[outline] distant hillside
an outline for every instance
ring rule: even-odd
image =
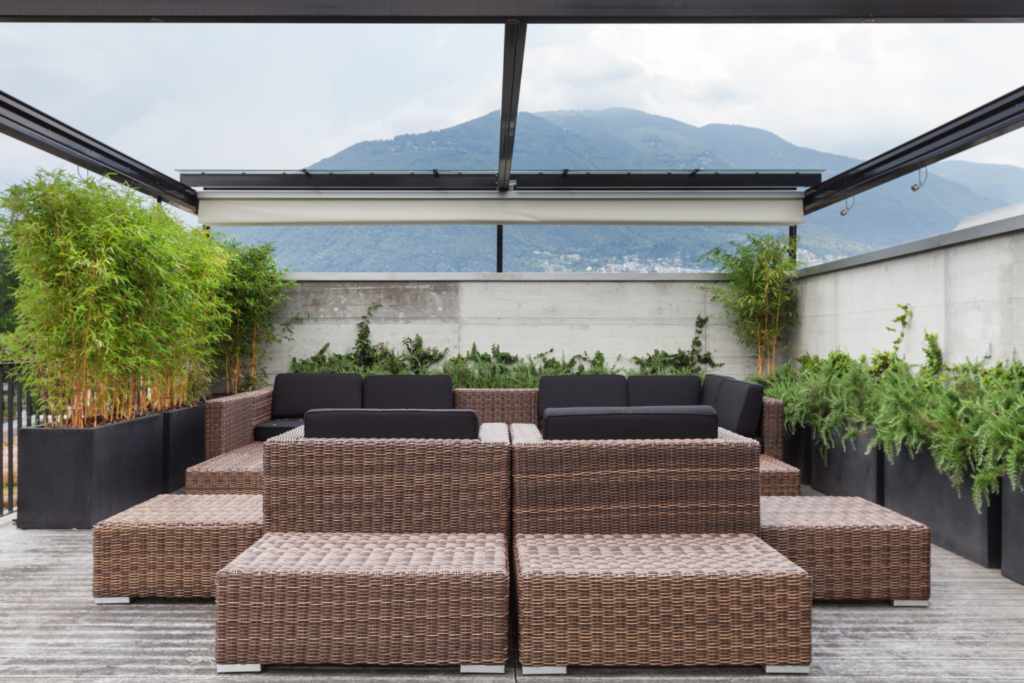
[[[634,110],[620,108],[595,111],[524,112],[519,115],[513,162],[515,170],[594,169],[823,169],[828,177],[857,164],[858,160],[794,145],[768,131],[744,126],[713,124],[700,127]],[[800,230],[802,246],[815,261],[854,254],[951,230],[965,217],[1024,200],[1024,168],[952,161],[935,166],[926,187],[911,193],[909,177],[860,195],[846,218],[837,205],[809,215]],[[228,231],[247,241],[277,241],[280,261],[299,271],[445,271],[492,270],[494,262],[494,226],[341,226],[297,228],[241,228]],[[658,265],[692,267],[696,256],[712,247],[743,236],[750,228],[682,226],[505,226],[506,270],[524,271],[597,268],[634,257],[643,270]],[[500,114],[492,113],[443,130],[358,143],[309,167],[324,170],[495,170]]]

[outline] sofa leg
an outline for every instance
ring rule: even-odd
[[[522,675],[563,675],[567,673],[567,667],[563,666],[538,666],[534,667],[522,666]]]
[[[929,600],[893,600],[892,603],[894,607],[929,607]]]
[[[809,665],[764,665],[763,668],[766,674],[809,674]]]
[[[474,673],[489,674],[505,674],[505,665],[460,665],[460,672],[466,674]]]
[[[228,673],[261,673],[261,664],[217,664],[217,674]]]
[[[112,604],[129,604],[133,598],[130,597],[104,597],[100,598],[95,598],[95,604],[99,605]]]

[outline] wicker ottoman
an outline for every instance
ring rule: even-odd
[[[811,661],[811,576],[751,534],[545,535],[517,535],[514,542],[519,630],[519,659],[526,673],[564,673],[565,666],[676,666],[761,665],[771,672],[805,673]]]
[[[186,471],[186,493],[190,495],[202,494],[206,495],[217,494],[262,494],[263,470],[263,442],[255,442],[190,467]]]
[[[926,606],[930,595],[930,528],[862,498],[814,496],[810,497],[764,497],[761,501],[761,536],[764,541],[811,574],[814,584],[814,600],[889,600],[900,606]]]
[[[93,529],[94,557],[93,593],[97,603],[127,603],[134,597],[211,598],[215,596],[215,574],[262,536],[262,495],[227,495],[205,496],[161,495],[96,524]]]
[[[778,459],[762,454],[760,458],[760,483],[762,496],[801,496],[800,481],[800,470]]]
[[[506,538],[496,534],[270,533],[217,574],[216,657],[219,672],[259,671],[262,664],[462,665],[465,671],[503,670],[508,656],[509,580]]]

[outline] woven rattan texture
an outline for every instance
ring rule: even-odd
[[[636,666],[807,665],[811,658],[811,581],[809,575],[751,535],[517,535],[514,540],[519,634],[519,661],[526,666]]]
[[[93,591],[95,597],[145,597],[190,598],[215,597],[215,574],[262,536],[262,496],[223,495],[209,496],[161,495],[99,523],[93,529],[94,568]]]
[[[766,455],[761,455],[760,462],[761,494],[765,496],[800,496],[800,470],[782,461]]]
[[[264,451],[264,518],[267,531],[289,532],[460,533],[509,533],[510,451],[507,426],[501,424],[481,426],[481,440],[345,439],[305,439],[301,427],[267,441]]]
[[[217,663],[423,665],[504,664],[508,659],[509,577],[506,537],[498,534],[269,534],[217,575],[216,654]]]
[[[186,469],[186,493],[191,495],[238,494],[258,495],[262,493],[263,485],[263,458],[264,442],[253,442],[248,445]]]
[[[760,431],[763,443],[763,453],[769,457],[780,460],[783,456],[784,428],[784,402],[778,399],[763,397]]]
[[[544,441],[535,426],[516,424],[511,426],[513,447],[513,529],[516,534],[570,533],[575,534],[714,533],[758,533],[760,526],[759,446],[754,440],[729,441],[723,440]]]
[[[928,600],[930,593],[930,528],[859,497],[762,497],[762,539],[812,575],[814,583],[814,598],[818,600]]]
[[[475,410],[481,423],[503,423],[507,425],[515,423],[536,423],[538,410],[538,389],[454,389],[454,408],[459,409],[468,409]]]
[[[212,399],[206,403],[206,459],[210,459],[230,452],[254,442],[253,427],[271,418],[272,388],[267,388],[254,391]]]

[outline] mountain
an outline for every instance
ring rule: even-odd
[[[596,111],[521,112],[518,119],[513,164],[515,170],[600,169],[822,169],[828,177],[857,164],[858,160],[794,145],[767,130],[735,125],[713,124],[700,127],[631,109],[618,108]],[[813,262],[855,254],[952,230],[963,218],[1004,206],[1023,193],[1024,168],[954,161],[937,164],[926,186],[912,193],[908,176],[858,196],[852,210],[842,218],[839,204],[811,214],[800,228],[802,255]],[[280,261],[297,271],[488,271],[494,268],[494,226],[339,226],[235,228],[227,231],[245,241],[276,241]],[[752,228],[687,226],[505,226],[505,270],[527,271],[600,269],[611,264],[628,269],[693,268],[697,255],[728,240],[740,239]],[[321,170],[495,170],[500,113],[495,112],[446,129],[358,143],[308,167]],[[781,235],[787,229],[772,228]]]

